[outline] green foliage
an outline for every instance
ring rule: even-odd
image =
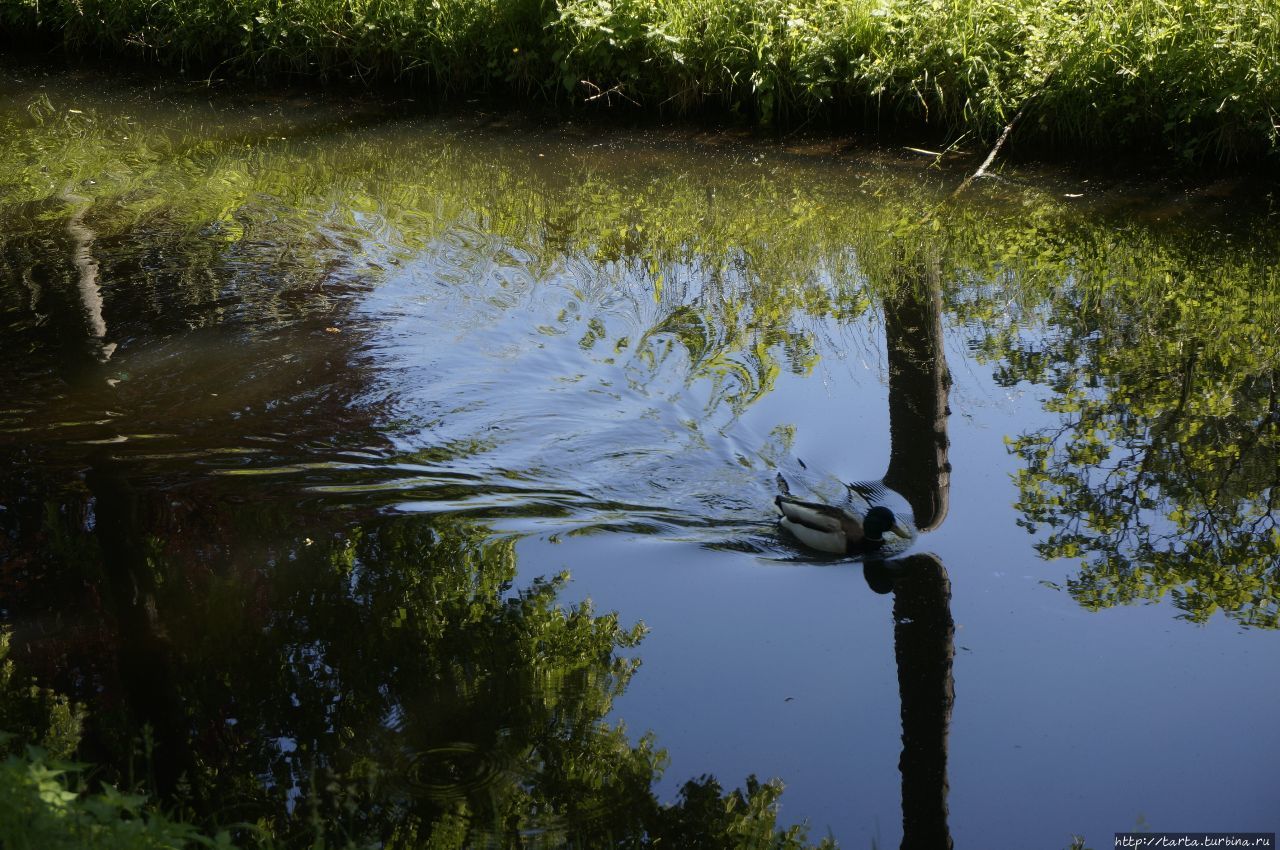
[[[212,840],[193,827],[164,817],[142,795],[122,793],[110,784],[91,794],[83,777],[86,765],[68,761],[81,742],[86,708],[47,688],[20,684],[10,655],[11,633],[0,629],[0,752],[7,755],[0,763],[0,846],[12,850],[78,850],[83,847],[98,850],[143,850],[147,848],[230,847],[228,834],[222,833]]]
[[[75,49],[120,54],[200,74],[282,75],[414,83],[442,93],[494,92],[596,105],[634,103],[666,113],[732,109],[765,126],[831,119],[868,125],[924,125],[952,137],[968,132],[989,139],[1025,104],[1033,106],[1018,137],[1064,149],[1147,147],[1194,159],[1273,156],[1280,147],[1275,111],[1280,80],[1280,16],[1271,0],[1143,0],[1133,3],[1027,0],[997,4],[978,0],[389,0],[241,0],[237,2],[113,0],[0,0],[0,18],[14,38],[41,35]]]
[[[93,794],[84,790],[81,775],[86,766],[54,759],[38,748],[29,748],[23,755],[12,755],[0,762],[0,846],[14,850],[177,850],[194,847],[229,848],[237,846],[264,849],[281,846],[260,830],[240,828],[239,840],[223,829],[211,837],[190,824],[166,818],[140,794],[124,794],[109,786]],[[745,786],[726,795],[713,777],[687,782],[672,805],[653,805],[643,819],[643,833],[600,836],[613,846],[644,847],[695,847],[704,850],[801,850],[810,846],[834,850],[836,845],[828,839],[816,845],[807,844],[803,827],[794,826],[784,830],[776,827],[777,804],[782,790],[780,782],[762,784],[751,776]],[[461,811],[444,814],[425,836],[404,826],[386,843],[390,846],[425,847],[434,850],[459,850],[472,846],[468,824]],[[606,846],[602,843],[590,843],[579,834],[550,832],[536,836],[524,835],[525,846],[560,847]],[[357,847],[357,843],[328,843],[321,837],[310,846]]]
[[[797,826],[784,830],[776,829],[776,809],[782,790],[781,784],[776,782],[762,784],[753,776],[747,780],[745,792],[739,788],[726,796],[714,777],[703,777],[683,785],[675,805],[661,807],[649,825],[644,846],[659,848],[671,847],[694,848],[701,850],[796,850],[807,846],[804,828]],[[836,844],[827,838],[816,846],[833,850]]]
[[[76,780],[84,766],[52,758],[42,750],[32,747],[23,755],[12,755],[0,763],[0,845],[11,850],[178,850],[191,847],[231,847],[230,836],[223,832],[212,838],[202,834],[193,826],[167,819],[145,804],[145,798],[139,795],[123,794],[108,785],[98,793],[85,793]]]
[[[459,87],[472,90],[495,86],[522,91],[534,82],[528,71],[537,61],[543,1],[535,0],[413,0],[386,3],[381,0],[303,0],[299,2],[247,0],[225,3],[173,1],[159,4],[135,0],[49,0],[38,5],[7,0],[0,8],[19,32],[56,33],[58,38],[74,49],[96,48],[183,70],[204,73],[280,74],[391,80],[409,77],[446,92]]]
[[[10,657],[11,633],[0,627],[0,752],[20,752],[25,746],[37,746],[56,760],[70,758],[79,744],[84,718],[84,708],[71,702],[67,697],[19,676]]]

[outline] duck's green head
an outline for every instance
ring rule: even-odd
[[[882,542],[885,532],[891,530],[901,535],[904,530],[897,520],[892,510],[883,506],[875,506],[870,509],[864,518],[863,527],[865,539],[870,542]]]

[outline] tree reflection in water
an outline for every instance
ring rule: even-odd
[[[1216,222],[1164,241],[1127,219],[1106,232],[1087,232],[1042,259],[1050,287],[1036,296],[1038,318],[1022,327],[1005,320],[990,322],[974,346],[979,356],[994,361],[996,382],[1009,388],[1025,383],[1044,387],[1043,409],[1056,420],[1011,436],[1009,449],[1022,465],[1016,476],[1020,524],[1037,535],[1036,549],[1045,560],[1072,559],[1080,569],[1066,580],[1066,591],[1090,611],[1168,597],[1187,620],[1203,624],[1219,611],[1242,626],[1273,629],[1280,626],[1280,353],[1274,342],[1280,329],[1280,270],[1273,222],[1235,233]]]
[[[162,805],[199,824],[251,823],[284,847],[316,843],[453,848],[485,846],[678,846],[788,848],[807,846],[802,827],[778,828],[776,815],[781,785],[748,779],[743,789],[727,791],[710,775],[686,783],[674,803],[659,801],[653,789],[667,758],[650,735],[633,740],[620,722],[605,722],[639,664],[632,654],[644,629],[559,600],[563,576],[516,587],[516,545],[482,522],[441,515],[387,516],[306,495],[313,441],[325,440],[323,457],[377,452],[388,440],[373,424],[386,412],[352,396],[367,381],[360,332],[325,333],[297,301],[291,329],[242,347],[219,345],[217,361],[201,356],[201,339],[239,332],[235,322],[163,340],[112,399],[129,409],[135,440],[116,442],[118,421],[76,418],[76,403],[92,410],[108,375],[92,348],[44,344],[27,353],[23,387],[49,380],[89,388],[48,417],[61,439],[43,438],[6,452],[0,471],[4,566],[2,597],[16,682],[38,681],[89,708],[77,755],[97,764],[97,779],[158,794]],[[45,740],[57,717],[32,717],[23,688],[6,689],[0,718],[27,716],[24,739]],[[260,446],[252,455],[263,468],[296,474],[261,478],[253,489],[223,449],[228,443]],[[196,386],[214,391],[180,408],[157,404],[144,388]],[[51,318],[84,335],[76,299],[41,301]],[[293,268],[290,283],[305,291],[328,273],[324,266]],[[40,261],[10,242],[6,261],[34,268]],[[159,297],[180,298],[183,286],[158,287]],[[328,309],[324,324],[345,324],[340,310]],[[180,231],[172,252],[183,254]]]
[[[893,593],[894,642],[901,706],[903,748],[899,763],[902,785],[903,850],[934,850],[953,847],[948,821],[947,739],[954,701],[954,625],[950,609],[951,588],[947,572],[937,555],[922,552],[886,562],[871,561],[864,565],[865,580],[876,593]],[[885,304],[886,341],[888,357],[891,446],[889,466],[883,480],[911,503],[918,528],[926,532],[940,527],[948,512],[950,477],[947,431],[948,397],[951,380],[942,343],[940,272],[937,263],[927,259],[902,264],[903,278]]]
[[[17,622],[16,654],[24,671],[53,670],[52,680],[91,708],[80,752],[98,762],[101,779],[160,791],[164,804],[201,823],[255,822],[278,842],[442,847],[509,846],[806,846],[801,828],[778,830],[775,817],[780,786],[748,780],[744,790],[725,792],[712,776],[688,782],[675,803],[661,803],[652,789],[667,760],[650,735],[633,742],[622,725],[604,721],[639,664],[627,654],[643,634],[584,604],[565,608],[557,600],[563,579],[539,580],[517,592],[514,542],[469,521],[402,517],[351,524],[316,541],[303,535],[316,518],[255,506],[214,506],[200,521],[270,540],[270,563],[246,570],[211,555],[207,543],[161,543],[154,538],[157,527],[191,520],[133,492],[114,461],[93,469],[89,489],[98,503],[98,555],[79,594],[85,620],[50,628],[30,615]],[[14,600],[33,613],[56,589],[38,581]],[[44,529],[58,535],[72,530],[56,519]]]

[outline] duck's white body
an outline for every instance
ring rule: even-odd
[[[808,503],[780,495],[774,502],[782,515],[780,525],[807,547],[818,551],[841,555],[849,553],[851,545],[856,545],[865,539],[861,519],[847,510],[818,503]]]

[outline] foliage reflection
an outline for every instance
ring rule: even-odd
[[[1044,405],[1061,423],[1023,433],[1010,441],[1010,450],[1026,464],[1018,474],[1019,506],[1028,528],[1049,530],[1038,549],[1045,558],[1081,558],[1081,571],[1067,586],[1081,603],[1093,609],[1169,595],[1189,619],[1202,623],[1217,609],[1246,626],[1280,627],[1280,515],[1276,504],[1280,454],[1280,353],[1274,343],[1280,333],[1280,290],[1274,242],[1259,232],[1249,247],[1211,246],[1189,236],[1174,250],[1134,233],[1123,251],[1091,239],[1073,248],[1071,287],[1046,294],[1042,308],[1053,333],[1021,334],[998,341],[991,352],[1003,360],[996,378],[1007,386],[1030,380],[1052,390]]]

